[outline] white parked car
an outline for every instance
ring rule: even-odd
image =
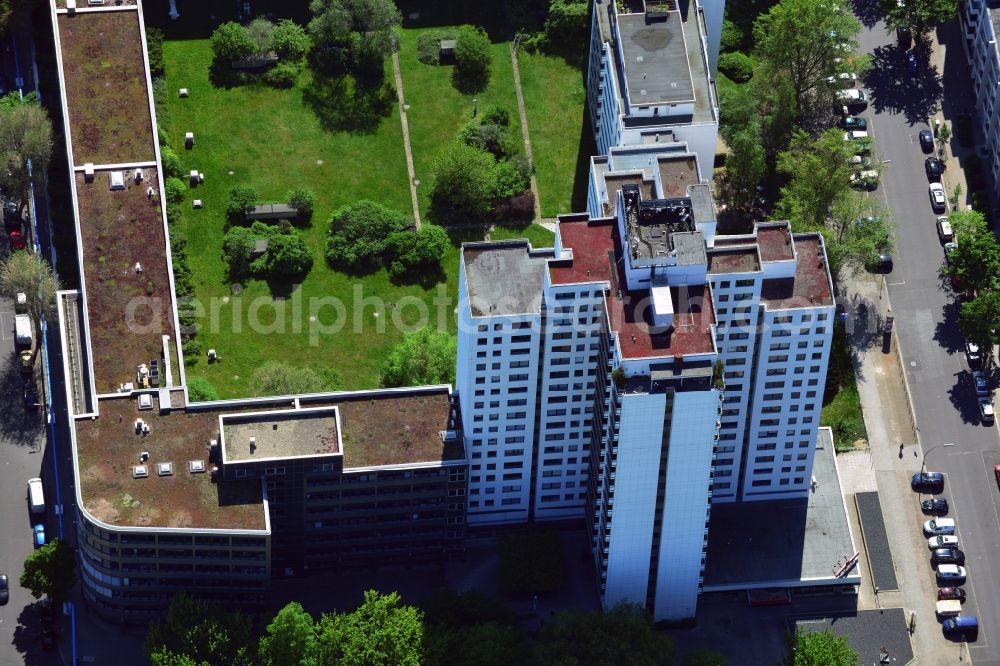
[[[857,84],[857,74],[849,72],[844,72],[834,76],[827,77],[828,84],[833,85],[838,85],[844,88],[854,88]]]
[[[939,183],[935,182],[929,184],[929,194],[932,206],[935,211],[943,211],[946,207],[946,195],[943,186]]]
[[[953,535],[956,530],[956,524],[954,519],[948,518],[934,518],[925,522],[924,527],[924,532],[930,535]]]
[[[991,424],[994,422],[995,416],[994,406],[989,397],[979,397],[978,399],[981,418],[984,424]]]
[[[947,216],[939,216],[937,219],[937,230],[940,240],[946,243],[954,240],[954,233]]]
[[[940,564],[937,569],[937,576],[939,580],[954,581],[962,581],[966,579],[967,573],[965,567],[959,565],[949,564]]]
[[[849,131],[845,131],[843,137],[845,141],[855,141],[863,139],[868,139],[869,135],[867,131],[863,130],[853,130]]]
[[[929,549],[944,548],[959,548],[959,540],[957,536],[951,535],[939,535],[928,538],[928,545]]]

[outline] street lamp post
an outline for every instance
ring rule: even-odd
[[[926,460],[929,453],[937,449],[941,448],[952,447],[956,445],[953,443],[945,443],[943,444],[934,446],[927,450],[924,454],[922,460],[921,470],[921,474],[926,473]]]

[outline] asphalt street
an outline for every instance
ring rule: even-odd
[[[871,195],[891,210],[896,226],[895,267],[887,279],[895,317],[895,335],[899,335],[927,468],[947,473],[945,492],[953,507],[950,515],[958,520],[958,534],[967,557],[969,601],[964,612],[979,615],[982,630],[970,649],[975,664],[1000,664],[1000,557],[1000,500],[992,466],[1000,461],[997,428],[981,424],[969,368],[964,356],[964,341],[956,325],[957,298],[938,276],[944,255],[935,227],[936,215],[930,205],[922,151],[916,138],[943,94],[946,112],[950,100],[968,98],[969,90],[964,54],[957,43],[948,51],[944,73],[922,61],[918,75],[911,77],[895,38],[879,22],[859,36],[862,51],[872,53],[874,65],[865,82],[872,100],[867,114],[876,154],[884,163],[882,185]],[[934,576],[928,561],[927,577]],[[952,192],[945,174],[946,190]],[[952,447],[934,448],[950,442]],[[913,503],[922,498],[914,493]]]

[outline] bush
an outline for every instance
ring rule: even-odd
[[[147,52],[151,76],[154,78],[164,76],[164,66],[163,47],[164,35],[161,29],[154,27],[146,27]]]
[[[441,30],[429,30],[420,33],[417,37],[416,44],[418,61],[425,64],[432,65],[440,65],[440,41],[447,39],[454,39],[455,35],[453,31]]]
[[[386,250],[386,242],[391,234],[405,229],[413,222],[402,213],[375,202],[367,200],[361,200],[337,209],[330,220],[330,228],[326,254],[327,261],[335,268],[346,271],[362,271],[373,270],[380,265]]]
[[[285,278],[301,276],[310,271],[313,261],[313,256],[305,242],[296,232],[292,231],[288,233],[276,233],[269,236],[267,250],[260,256],[252,261],[250,267],[253,274],[263,278]]]
[[[544,25],[545,43],[546,48],[550,50],[561,51],[567,48],[576,48],[577,45],[587,43],[590,25],[588,20],[589,2],[568,2],[561,0],[550,2],[548,17]]]
[[[264,54],[269,53],[272,49],[272,37],[274,26],[272,22],[265,18],[261,17],[257,17],[250,22],[246,29],[247,34],[253,44],[253,53],[258,54]]]
[[[168,177],[165,181],[165,198],[169,204],[177,204],[183,201],[188,189],[184,181],[176,177]]]
[[[202,349],[201,343],[194,339],[188,339],[182,345],[182,350],[185,357],[185,362],[191,361],[191,363],[196,363],[199,359]]]
[[[275,88],[284,89],[290,88],[294,86],[298,78],[299,72],[299,65],[295,62],[282,62],[269,69],[264,75],[264,82]]]
[[[436,225],[430,224],[425,224],[417,231],[402,231],[391,234],[386,241],[386,253],[393,259],[389,267],[391,275],[398,276],[410,270],[437,264],[450,245],[450,240],[444,229]]]
[[[472,92],[484,90],[488,84],[490,77],[491,55],[489,38],[481,28],[467,25],[463,25],[458,30],[456,38],[455,57],[456,64],[455,73],[455,84],[462,92]]]
[[[469,222],[479,221],[488,215],[492,207],[492,200],[496,191],[496,162],[492,155],[464,144],[456,142],[445,147],[434,161],[435,180],[431,196],[434,208],[450,220]]]
[[[162,124],[158,124],[157,129],[158,141],[160,146],[163,147],[169,145],[169,136]],[[162,118],[159,118],[159,122],[162,123]]]
[[[227,61],[243,59],[249,57],[254,51],[254,43],[246,29],[238,23],[228,22],[220,25],[213,33],[211,37],[211,46],[215,57]]]
[[[299,186],[292,189],[287,194],[288,205],[296,209],[302,219],[307,220],[311,218],[315,205],[316,197],[313,191],[308,188]]]
[[[214,401],[219,399],[219,395],[216,389],[207,379],[200,377],[195,377],[188,380],[187,384],[189,399],[195,402]]]
[[[482,124],[493,124],[505,128],[509,128],[511,120],[510,112],[504,107],[496,105],[491,105],[484,110],[480,116]]]
[[[743,47],[744,35],[740,27],[735,23],[728,19],[724,19],[721,33],[720,50],[723,53],[738,51]]]
[[[257,205],[259,199],[254,188],[246,184],[234,186],[230,191],[227,206],[227,214],[232,221],[237,222],[242,222],[245,218],[246,213]]]
[[[719,56],[718,63],[718,70],[734,81],[738,83],[744,83],[752,78],[753,74],[753,62],[749,57],[742,53],[738,52],[732,53],[725,53]]]
[[[513,161],[505,161],[496,163],[495,184],[495,198],[504,199],[520,194],[530,187],[530,170],[526,173],[521,163]]]
[[[516,147],[510,139],[506,127],[489,122],[473,120],[459,131],[459,139],[465,144],[477,149],[488,152],[500,161],[506,159],[516,152]]]
[[[284,19],[278,22],[273,28],[271,37],[272,41],[272,47],[276,54],[281,60],[289,62],[297,62],[302,59],[309,47],[309,38],[303,27],[288,19]]]
[[[161,159],[164,171],[165,177],[181,177],[184,173],[184,169],[182,161],[174,150],[168,146],[161,146]]]

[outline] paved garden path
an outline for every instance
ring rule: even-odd
[[[529,134],[527,114],[522,91],[517,52],[517,42],[511,44],[511,55],[516,96],[526,158],[533,165],[532,151]],[[530,186],[534,196],[534,221],[538,223],[541,219],[539,194],[536,177],[533,172],[530,178]]]
[[[404,142],[404,147],[415,226],[419,230],[421,223],[417,190],[417,181],[415,175],[409,131],[408,127],[407,106],[405,102],[401,72],[397,50],[393,49],[392,54],[393,71],[398,100],[400,117]],[[536,209],[537,207],[537,195],[536,197]],[[524,117],[522,112],[522,122]]]

